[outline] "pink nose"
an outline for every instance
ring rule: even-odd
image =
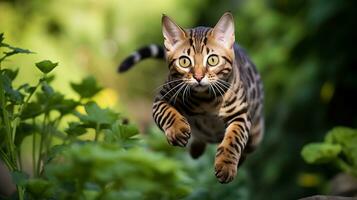
[[[195,74],[194,77],[199,83],[203,78],[203,75],[199,74]]]

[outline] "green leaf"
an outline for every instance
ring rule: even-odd
[[[95,102],[90,102],[85,105],[85,107],[86,115],[77,114],[77,115],[84,124],[90,125],[105,124],[109,125],[113,123],[117,120],[118,116],[118,114],[114,112],[109,109],[103,109],[98,106]],[[93,127],[92,125],[92,128],[95,128],[95,126]]]
[[[357,130],[345,127],[336,127],[327,133],[327,134],[325,138],[325,141],[329,143],[336,144],[341,144],[347,146],[348,146],[352,143],[353,144],[357,144],[357,143],[355,143],[357,139]]]
[[[33,198],[34,199],[47,199],[53,197],[53,185],[48,181],[41,179],[30,179],[26,185],[26,190]]]
[[[38,93],[37,94],[37,100],[41,105],[41,106],[44,111],[45,112],[49,112],[52,110],[58,110],[62,108],[63,107],[62,103],[64,100],[64,95],[60,93],[53,90],[52,87],[51,87],[45,83],[46,87],[42,87],[42,92]]]
[[[1,72],[2,74],[6,75],[9,79],[13,81],[17,76],[19,71],[19,69],[14,70],[8,69],[2,69]]]
[[[94,77],[93,76],[89,76],[82,80],[82,82],[77,84],[78,83],[71,83],[71,86],[74,91],[79,94],[81,98],[90,98],[92,97],[100,91],[102,90],[102,87],[98,86],[98,85]]]
[[[13,171],[12,173],[11,171],[11,176],[14,183],[19,186],[24,186],[26,183],[29,176],[23,172],[19,171]]]
[[[78,105],[80,105],[80,103],[74,100],[70,99],[63,99],[60,105],[57,106],[56,109],[57,110],[61,113],[62,116],[73,112]]]
[[[19,104],[23,101],[23,97],[25,97],[18,91],[13,89],[12,84],[12,80],[5,74],[1,74],[0,76],[0,80],[2,83],[3,87],[5,91],[5,95],[8,97],[11,102],[15,104]]]
[[[68,124],[69,126],[65,131],[68,135],[73,136],[79,136],[86,133],[86,128],[83,127],[80,123],[76,122],[71,122]]]
[[[58,64],[59,63],[54,63],[49,60],[46,60],[36,63],[36,67],[43,73],[46,74],[52,71]]]
[[[20,123],[17,128],[16,136],[15,138],[15,142],[14,142],[16,146],[20,146],[21,145],[24,138],[30,135],[36,131],[36,126],[31,124],[25,123]]]
[[[133,125],[126,125],[120,124],[117,122],[112,125],[110,129],[105,131],[105,135],[104,140],[109,143],[116,143],[123,147],[128,148],[134,146],[135,142],[138,141],[138,138],[134,138],[134,136],[138,135],[139,131],[137,127]]]
[[[346,162],[355,169],[357,175],[357,130],[345,127],[336,127],[327,133],[327,134],[325,138],[325,142],[333,144],[338,144],[342,147],[342,151]]]
[[[33,118],[43,113],[44,111],[40,103],[36,102],[31,102],[27,104],[27,105],[24,109],[21,115],[21,119],[23,120],[26,119]]]
[[[301,152],[302,156],[306,162],[311,164],[326,163],[331,161],[337,158],[338,155],[341,151],[342,150],[340,145],[331,144],[319,143],[310,143],[312,144],[305,145]]]

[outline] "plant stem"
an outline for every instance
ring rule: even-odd
[[[100,132],[100,123],[98,123],[96,124],[95,135],[95,141],[99,141],[98,140]]]
[[[44,118],[42,128],[40,139],[40,143],[38,156],[37,169],[37,174],[38,178],[40,176],[41,168],[41,164],[42,158],[41,154],[42,154],[43,145],[45,138],[47,130],[47,124],[46,124],[48,117],[48,113],[46,112],[44,116]]]
[[[32,156],[33,172],[33,177],[36,177],[37,168],[36,167],[36,133],[33,133],[32,138]]]
[[[11,165],[15,166],[15,170],[16,168],[16,163],[17,165],[16,158],[14,142],[12,139],[12,137],[11,124],[9,119],[10,117],[6,109],[5,96],[5,91],[3,87],[3,77],[4,76],[0,75],[0,103],[2,112],[3,120],[5,128],[6,136],[5,142],[10,161]]]
[[[23,186],[19,186],[17,185],[16,187],[17,189],[19,200],[23,200],[24,199],[24,195],[25,189]]]
[[[13,141],[15,141],[16,133],[17,126],[18,126],[21,121],[21,116],[24,109],[27,105],[33,95],[41,83],[42,81],[40,80],[36,85],[34,89],[29,95],[24,102],[20,107],[17,115],[15,119],[14,120],[13,124],[12,137]]]

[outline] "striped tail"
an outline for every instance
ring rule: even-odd
[[[121,73],[122,73],[128,70],[137,63],[141,61],[142,60],[149,58],[153,58],[164,59],[165,57],[163,47],[160,46],[155,44],[152,44],[141,48],[136,51],[122,62],[118,68],[118,72]]]

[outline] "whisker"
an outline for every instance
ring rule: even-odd
[[[178,79],[174,80],[166,82],[163,84],[159,86],[153,90],[155,92],[160,89],[161,89],[167,85],[168,85],[175,82],[182,81],[182,79]]]
[[[187,91],[189,87],[186,83],[186,87],[184,89],[182,97],[183,103],[185,105],[186,105],[185,100],[185,96],[187,95],[186,91]]]
[[[217,85],[218,84],[225,88],[226,89],[228,90],[226,91],[231,90],[233,92],[235,91],[231,88],[231,84],[225,81],[218,79],[217,81]]]
[[[223,99],[224,95],[221,93],[221,89],[222,89],[218,84],[217,86],[216,82],[214,82],[213,85],[216,89],[217,87],[217,90],[220,94],[222,97]],[[223,90],[223,92],[224,92],[224,91]]]
[[[216,82],[217,84],[218,85],[222,87],[223,87],[223,89],[226,89],[228,92],[229,88],[229,87],[220,82]],[[227,91],[225,91],[225,92],[226,92]],[[223,91],[224,91],[224,90],[223,90]]]
[[[177,97],[174,97],[174,103],[172,104],[176,104],[176,101],[178,96],[182,90],[186,85],[182,85],[175,94],[177,95],[173,95]],[[171,102],[171,99],[170,100]]]
[[[212,84],[209,84],[210,88],[213,92],[214,94],[214,98],[217,98],[217,96]]]
[[[231,85],[232,84],[223,80],[217,79],[217,81],[223,85],[224,85],[229,88]]]
[[[165,93],[166,94],[162,96],[161,99],[166,98],[164,97],[170,93],[170,92],[178,87],[183,85],[185,83],[183,82],[181,83],[180,83],[174,87],[169,90],[169,91]]]

